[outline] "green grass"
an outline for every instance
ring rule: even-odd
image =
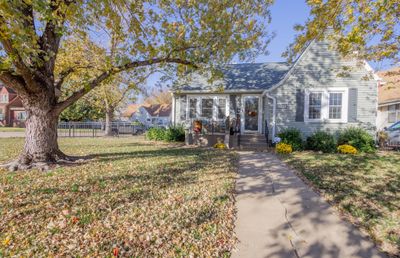
[[[337,154],[321,154],[310,152],[299,152],[283,157],[284,160],[299,171],[316,188],[332,203],[349,218],[349,220],[363,229],[377,242],[381,249],[390,255],[397,256],[400,252],[400,153],[392,152],[380,152],[376,154],[343,155]]]
[[[0,132],[25,132],[25,128],[9,127],[0,127]]]
[[[228,256],[235,242],[233,234],[234,210],[234,201],[233,197],[236,157],[233,152],[190,148],[177,145],[149,142],[132,137],[122,138],[98,138],[60,139],[60,147],[68,154],[93,156],[93,160],[78,166],[62,167],[49,172],[42,172],[35,170],[24,172],[10,172],[0,169],[0,257],[16,256],[35,257],[42,256],[111,257],[116,250],[122,257],[133,257],[210,256],[219,257]],[[0,139],[0,163],[16,157],[22,146],[23,139]]]

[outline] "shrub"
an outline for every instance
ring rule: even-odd
[[[337,151],[340,153],[345,154],[357,154],[357,149],[350,145],[346,144],[342,145],[340,145],[337,147]]]
[[[303,140],[301,134],[301,133],[298,129],[294,128],[288,128],[278,134],[278,137],[281,138],[281,142],[284,143],[291,145],[292,149],[295,151],[303,150]]]
[[[164,139],[166,141],[172,142],[173,141],[177,142],[181,142],[185,141],[185,131],[183,127],[181,126],[176,126],[168,128],[165,132]]]
[[[373,152],[376,150],[375,143],[373,138],[368,132],[361,128],[354,127],[350,127],[340,132],[338,139],[338,145],[342,145],[347,144],[352,146],[355,147],[358,151],[363,152]]]
[[[291,145],[290,144],[286,144],[286,143],[281,142],[276,145],[276,152],[282,154],[288,154],[292,153],[293,150]]]
[[[310,150],[317,151],[321,151],[325,153],[331,153],[335,152],[336,148],[336,143],[334,137],[334,136],[327,132],[319,131],[317,131],[312,135],[307,138],[306,143],[306,148]]]
[[[146,138],[149,140],[164,140],[165,138],[166,129],[164,128],[157,128],[153,127],[155,128],[150,128],[146,133]]]

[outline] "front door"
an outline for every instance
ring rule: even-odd
[[[244,104],[243,102],[244,124],[244,131],[255,132],[259,131],[259,96],[245,96],[243,99]]]

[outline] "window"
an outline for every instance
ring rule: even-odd
[[[197,111],[198,99],[194,98],[190,98],[192,99],[189,99],[189,118],[194,119],[192,118],[197,118]]]
[[[344,93],[329,93],[329,119],[341,119],[342,107],[342,94]]]
[[[217,98],[217,103],[218,119],[225,119],[226,117],[226,99],[219,98],[218,100]]]
[[[9,101],[8,96],[7,94],[3,94],[1,95],[0,96],[0,103],[8,103],[8,99]]]
[[[347,122],[348,104],[348,88],[328,88],[326,89],[316,89],[306,90],[304,106],[304,122],[339,122],[343,123]]]
[[[308,119],[319,119],[321,118],[322,100],[322,93],[318,93],[310,93],[309,96],[309,111],[308,109],[309,115]]]
[[[226,116],[227,110],[227,101],[226,96],[199,96],[197,97],[191,96],[188,98],[187,113],[187,119],[194,119],[198,118],[218,120],[225,119],[227,115]]]
[[[17,120],[23,121],[26,120],[26,112],[25,111],[17,113]]]
[[[3,109],[0,109],[0,120],[4,120],[4,118]]]
[[[400,121],[400,105],[392,105],[388,106],[388,122],[390,123],[394,123],[398,121]]]

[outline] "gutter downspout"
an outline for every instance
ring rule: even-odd
[[[273,141],[275,137],[276,129],[276,104],[277,102],[276,97],[271,96],[268,92],[269,91],[263,91],[265,92],[261,95],[264,96],[268,96],[266,97],[273,100],[273,109],[272,122],[272,135],[271,140]]]

